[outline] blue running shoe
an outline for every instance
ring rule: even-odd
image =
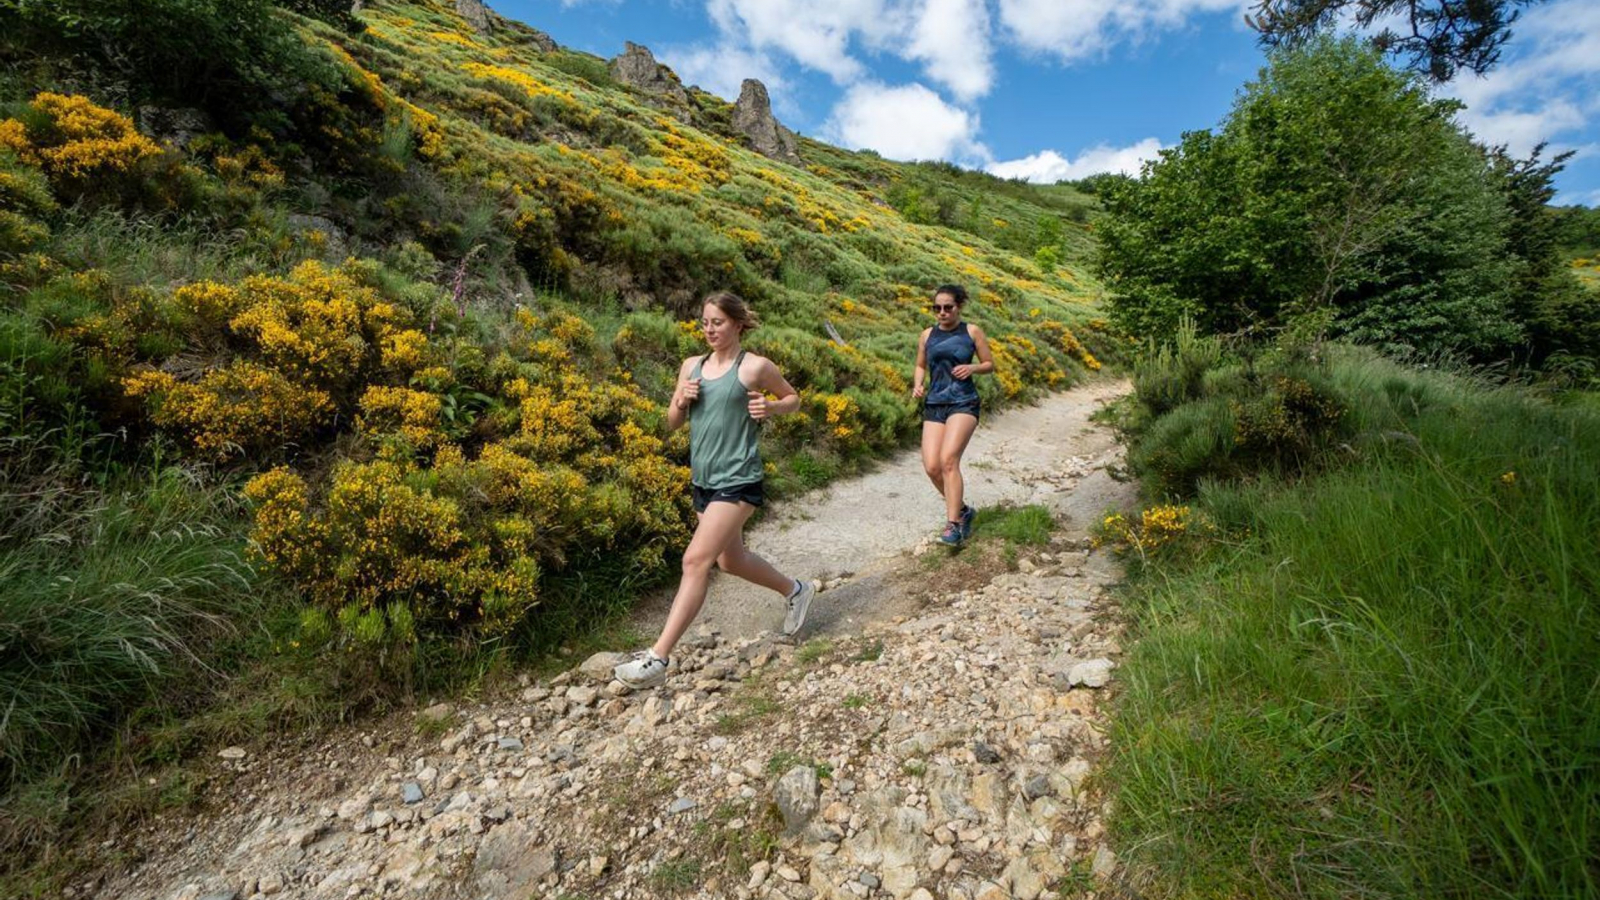
[[[972,531],[972,527],[975,517],[976,509],[964,504],[960,516],[960,524],[962,531],[962,536],[963,540],[970,538]]]
[[[948,546],[960,546],[964,540],[964,534],[961,524],[957,522],[949,522],[941,534],[938,539],[939,542]]]

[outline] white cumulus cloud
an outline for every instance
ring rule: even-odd
[[[826,73],[842,85],[865,75],[865,67],[849,53],[852,35],[860,34],[870,42],[878,41],[891,30],[883,3],[878,0],[708,0],[707,12],[721,33],[730,41],[744,44],[758,51],[776,50],[786,54],[805,66]]]
[[[886,54],[921,64],[928,78],[946,86],[956,96],[968,101],[987,94],[995,81],[991,29],[987,0],[707,0],[706,9],[724,44],[750,48],[752,52],[781,54],[809,69],[827,74],[839,85],[849,85],[872,77],[862,54]]]
[[[1108,172],[1135,175],[1139,173],[1143,162],[1155,158],[1164,147],[1158,140],[1152,136],[1127,147],[1114,147],[1103,144],[1086,149],[1075,159],[1068,158],[1053,150],[1045,150],[1020,159],[995,162],[987,166],[987,171],[1002,178],[1018,178],[1037,183],[1052,183],[1062,180],[1073,180],[1096,174]]]
[[[915,11],[909,31],[909,40],[901,55],[922,62],[927,76],[945,85],[959,98],[970,101],[988,93],[993,85],[995,73],[989,36],[991,30],[988,9],[984,0],[923,0]]]
[[[998,0],[999,16],[1009,38],[1018,45],[1035,52],[1056,56],[1065,63],[1098,57],[1120,42],[1139,43],[1159,31],[1180,28],[1192,15],[1230,10],[1244,11],[1246,4],[1240,0]]]
[[[1442,91],[1468,105],[1458,116],[1459,121],[1479,139],[1490,144],[1505,144],[1514,155],[1526,155],[1538,142],[1549,141],[1557,150],[1600,115],[1600,7],[1587,0],[1558,0],[1527,10],[1513,27],[1513,34],[1499,65],[1482,77],[1463,72]]]
[[[925,160],[940,159],[957,161],[988,157],[986,149],[974,140],[980,123],[976,114],[946,102],[935,92],[921,84],[890,86],[872,82],[862,82],[849,88],[835,107],[823,130],[824,135],[848,148],[873,150],[888,158],[899,160]]]

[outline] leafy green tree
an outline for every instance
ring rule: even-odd
[[[1572,205],[1552,208],[1552,214],[1556,221],[1556,238],[1558,247],[1563,250],[1587,253],[1600,249],[1600,208]]]
[[[1262,42],[1270,47],[1297,46],[1326,31],[1347,17],[1366,30],[1376,23],[1382,26],[1371,42],[1380,51],[1409,56],[1409,66],[1440,82],[1449,80],[1462,68],[1481,74],[1497,63],[1502,45],[1512,36],[1510,28],[1520,13],[1519,8],[1541,0],[1258,0],[1253,13],[1246,15],[1246,21],[1260,33]]]
[[[264,0],[0,0],[0,41],[25,54],[43,51],[76,57],[124,81],[139,98],[200,106],[225,121],[249,110],[269,109],[281,105],[284,95],[310,82],[333,84],[334,72],[326,59],[309,49],[278,4]],[[292,5],[307,12],[327,13],[329,0],[300,0]]]
[[[1489,157],[1453,122],[1455,103],[1431,99],[1417,77],[1385,66],[1378,52],[1352,39],[1319,38],[1300,48],[1276,52],[1258,80],[1248,85],[1218,132],[1193,132],[1145,168],[1143,176],[1107,190],[1099,266],[1113,291],[1113,315],[1132,333],[1169,337],[1186,316],[1211,333],[1265,334],[1301,319],[1329,322],[1330,333],[1396,351],[1462,351],[1482,358],[1498,355],[1523,335],[1509,315],[1512,287],[1522,264],[1507,247],[1512,218]]]
[[[1556,192],[1552,181],[1572,152],[1560,153],[1548,162],[1539,161],[1544,148],[1541,143],[1525,161],[1510,157],[1502,147],[1491,150],[1491,158],[1514,221],[1508,236],[1508,249],[1522,264],[1512,295],[1513,317],[1524,326],[1527,337],[1522,353],[1531,364],[1546,365],[1553,361],[1568,368],[1573,358],[1600,360],[1600,297],[1586,291],[1563,259],[1563,229],[1568,223],[1549,203]]]

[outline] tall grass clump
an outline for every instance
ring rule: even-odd
[[[212,693],[204,683],[216,679],[214,645],[263,612],[263,593],[243,555],[243,514],[224,490],[199,484],[179,469],[165,468],[99,490],[45,477],[7,477],[0,486],[0,622],[0,797],[30,782],[67,775],[104,749],[104,740],[132,709],[192,711],[194,701]],[[26,824],[12,821],[3,829],[13,839],[30,840]],[[4,444],[7,453],[26,455],[29,449],[12,440]]]
[[[1600,835],[1600,536],[1600,416],[1587,409],[1553,406],[1525,390],[1405,369],[1369,356],[1334,354],[1325,384],[1352,411],[1313,474],[1272,471],[1200,484],[1193,503],[1216,523],[1219,536],[1198,549],[1149,561],[1127,596],[1137,638],[1125,665],[1109,773],[1118,793],[1114,829],[1136,875],[1155,896],[1586,897],[1600,891],[1595,851]]]

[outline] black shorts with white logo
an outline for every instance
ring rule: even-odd
[[[694,510],[698,513],[704,513],[709,505],[714,502],[747,503],[756,507],[764,507],[764,482],[757,482],[717,489],[705,488],[698,485],[691,485]]]

